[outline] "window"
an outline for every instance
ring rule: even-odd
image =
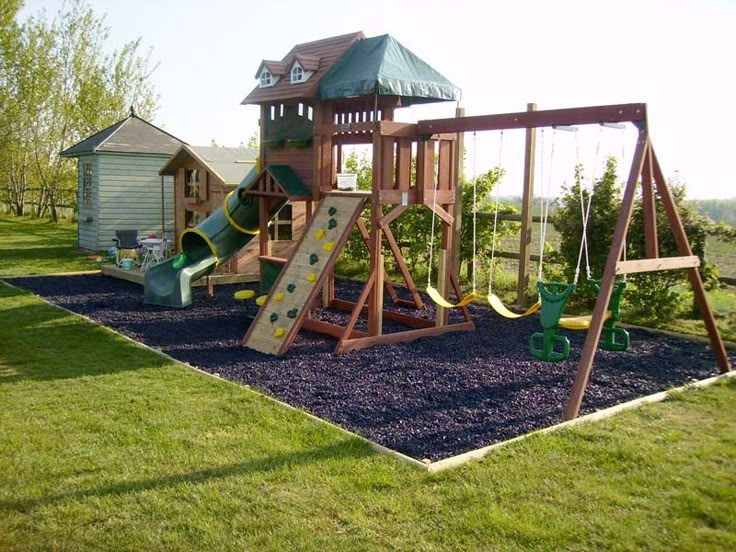
[[[194,227],[198,225],[201,217],[199,212],[189,210],[185,210],[185,227],[190,228]]]
[[[92,204],[92,163],[83,163],[82,178],[82,205],[88,206]]]
[[[189,169],[185,170],[184,189],[184,198],[199,198],[200,192],[199,187],[200,179],[199,170],[192,170]]]
[[[260,75],[260,87],[269,87],[274,84],[272,76],[268,69],[264,68]]]
[[[305,81],[305,74],[303,69],[299,63],[295,62],[292,68],[291,73],[291,83],[299,83]]]
[[[292,240],[292,205],[285,205],[279,212],[274,219],[273,223],[269,225],[269,238],[272,240]]]

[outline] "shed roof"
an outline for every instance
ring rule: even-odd
[[[173,175],[187,159],[192,158],[215,175],[226,185],[237,185],[255,168],[258,152],[252,148],[215,147],[182,145],[179,149],[162,168],[158,173],[162,175]]]
[[[281,61],[286,69],[284,76],[274,85],[269,87],[256,86],[241,103],[246,104],[257,104],[280,100],[303,98],[313,98],[317,96],[317,86],[320,79],[355,41],[364,38],[364,34],[360,31],[296,45],[289,52]],[[310,70],[305,66],[318,67],[308,81],[292,84],[290,78],[290,69],[295,59],[299,59],[304,68]],[[264,65],[269,66],[272,62],[264,59],[259,68],[259,72]]]
[[[460,100],[460,89],[390,35],[383,35],[354,42],[344,54],[319,81],[319,100],[325,100],[377,94],[402,97],[402,106],[418,103]]]
[[[61,152],[62,157],[77,157],[84,154],[99,152],[128,153],[156,154],[171,155],[185,142],[139,117],[133,114],[94,134]]]

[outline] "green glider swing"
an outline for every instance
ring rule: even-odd
[[[595,181],[594,173],[587,203],[580,185],[580,198],[582,225],[581,243],[573,283],[543,282],[543,257],[550,198],[549,185],[546,200],[543,200],[543,211],[542,230],[540,238],[540,260],[538,268],[538,282],[537,287],[541,304],[540,321],[543,331],[532,334],[529,341],[529,350],[531,355],[539,360],[555,362],[566,360],[569,356],[570,346],[568,338],[557,334],[557,329],[581,330],[590,329],[592,316],[564,317],[563,313],[568,299],[577,287],[583,253],[585,253],[587,279],[596,292],[600,292],[600,281],[592,279],[587,244],[587,228]],[[620,305],[626,285],[626,280],[618,280],[614,285],[605,318],[599,345],[602,349],[612,351],[625,351],[630,347],[629,333],[625,329],[615,326],[620,319]],[[597,164],[600,142],[599,137],[594,168]],[[551,161],[554,157],[554,134],[553,130],[553,141],[551,151]],[[542,160],[542,178],[544,183],[544,154]],[[544,142],[544,133],[542,129],[542,146]],[[551,169],[549,181],[551,183]]]

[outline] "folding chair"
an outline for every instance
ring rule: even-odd
[[[138,235],[138,230],[115,230],[116,237],[112,239],[113,242],[116,248],[116,266],[120,267],[122,263],[122,259],[129,256],[129,254],[121,255],[122,252],[128,252],[132,251],[135,253],[134,257],[137,256],[137,250],[139,246],[137,237]]]

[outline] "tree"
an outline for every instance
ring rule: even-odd
[[[66,196],[74,202],[76,186],[74,163],[59,156],[60,151],[90,134],[124,117],[132,105],[142,117],[150,118],[156,109],[157,95],[150,79],[152,71],[150,55],[140,56],[140,40],[130,42],[111,54],[104,54],[108,33],[103,18],[98,18],[87,4],[77,0],[63,6],[51,21],[43,14],[31,17],[21,25],[14,23],[16,31],[9,47],[3,47],[0,75],[5,91],[0,109],[0,120],[5,122],[0,131],[0,167],[5,201],[14,204],[17,214],[23,214],[23,205],[32,187],[36,195],[35,215],[48,214],[54,222],[58,217],[57,206]],[[13,15],[13,22],[17,17],[17,9]]]
[[[615,158],[609,158],[606,163],[604,174],[594,185],[586,234],[592,278],[601,278],[610,249],[621,205],[619,186],[617,182]],[[684,271],[663,271],[654,273],[633,274],[629,276],[625,298],[628,305],[641,317],[654,319],[673,315],[683,300],[682,284],[687,280]],[[561,237],[559,257],[564,267],[564,276],[569,282],[573,281],[577,264],[582,233],[581,195],[585,206],[590,198],[588,190],[583,187],[583,166],[577,166],[574,185],[565,190],[558,209],[552,220]],[[679,212],[694,253],[701,258],[701,274],[708,285],[713,285],[717,280],[714,268],[705,261],[705,239],[710,226],[707,220],[696,212],[695,208],[685,202],[685,187],[677,183],[669,183],[669,188]],[[627,235],[626,254],[628,258],[646,258],[642,200],[637,197]],[[658,195],[656,199],[657,209],[658,242],[661,256],[675,256],[679,254]],[[595,296],[594,290],[588,285],[585,270],[585,257],[581,261],[581,277],[575,299],[580,304],[591,306]]]
[[[580,273],[584,281],[586,277],[586,259],[585,254],[579,259],[583,229],[583,213],[581,209],[581,194],[584,207],[591,202],[586,232],[588,256],[592,278],[601,278],[612,240],[621,200],[616,174],[617,164],[615,157],[609,157],[606,161],[603,176],[593,184],[591,201],[591,190],[584,186],[584,169],[582,165],[578,165],[575,170],[575,179],[573,185],[568,188],[564,188],[559,207],[550,218],[561,237],[559,252],[564,268],[564,276],[570,283],[574,280],[576,267],[580,266]]]

